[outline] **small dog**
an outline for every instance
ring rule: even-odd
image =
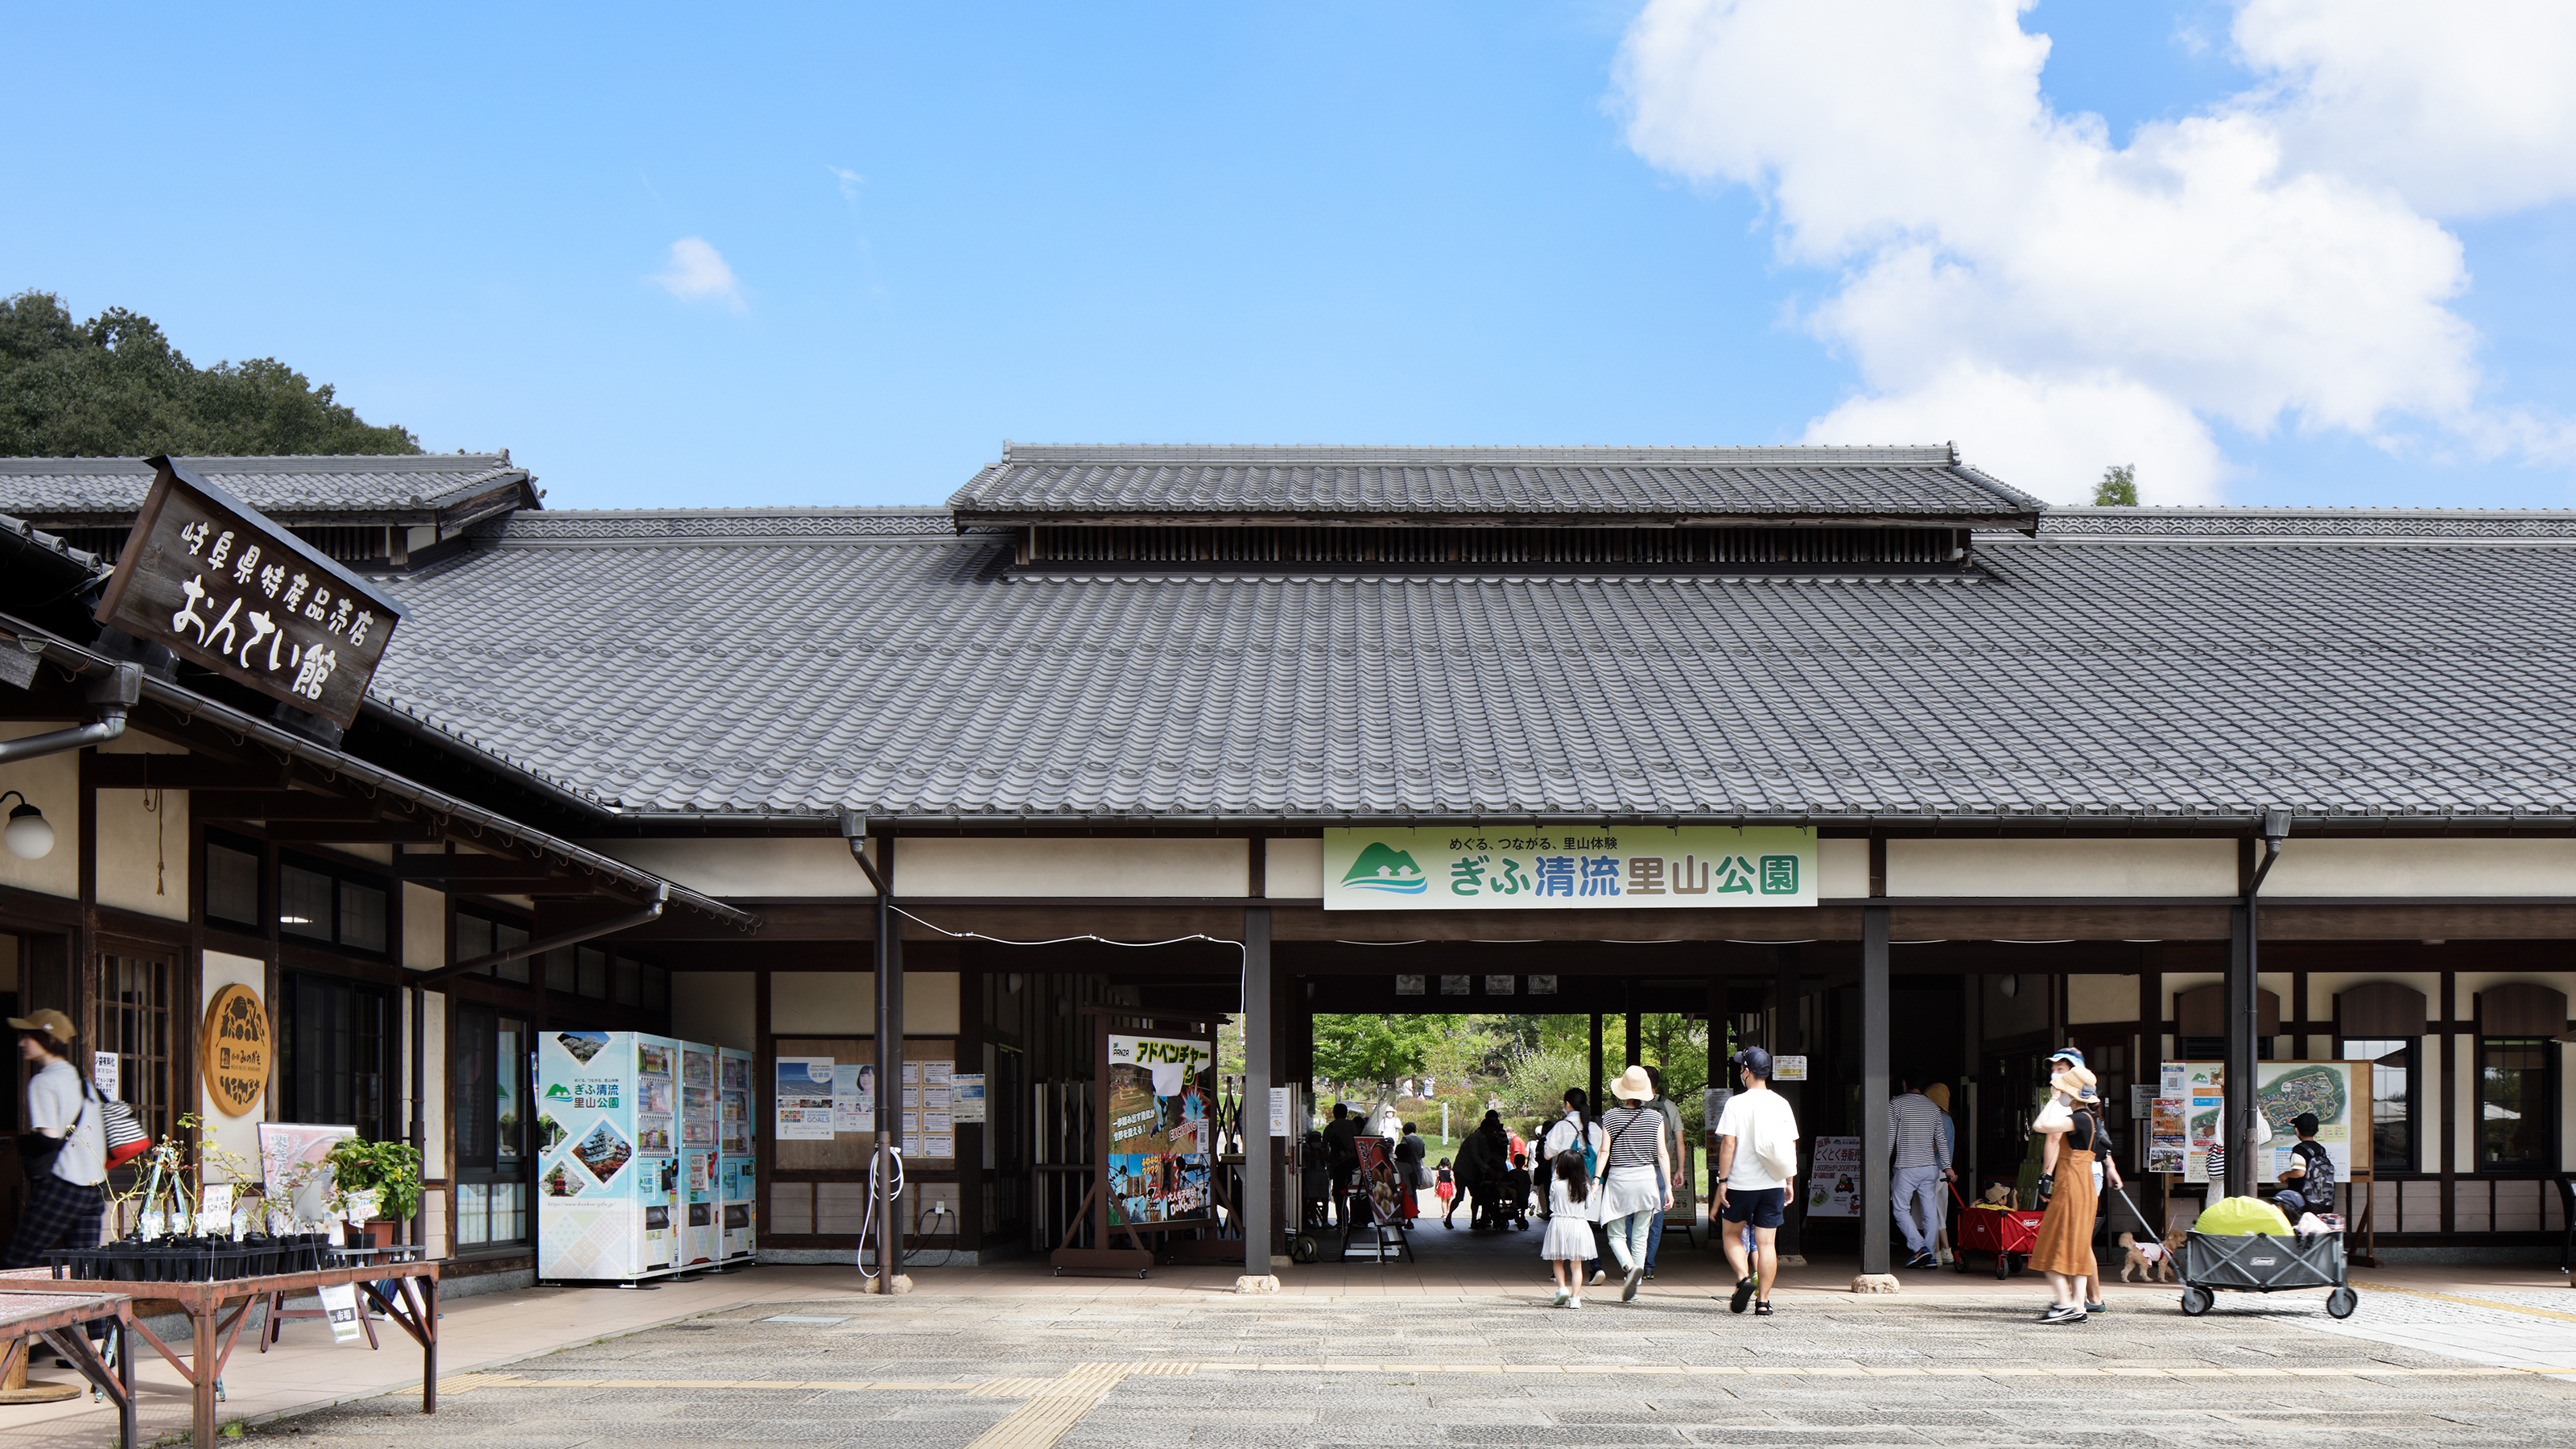
[[[2124,1250],[2125,1260],[2120,1276],[2123,1282],[2136,1281],[2151,1283],[2176,1281],[2174,1262],[2179,1243],[2171,1238],[2164,1242],[2139,1244],[2132,1233],[2123,1232],[2117,1235],[2117,1243]]]

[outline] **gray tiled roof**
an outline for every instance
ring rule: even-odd
[[[2576,509],[2499,510],[2427,508],[2397,509],[2333,508],[2122,507],[2052,507],[2041,515],[2039,532],[2046,535],[2104,537],[2258,537],[2361,540],[2408,538],[2521,539],[2576,537]]]
[[[2025,522],[2042,504],[1960,463],[1950,447],[1583,448],[1561,447],[1420,448],[1123,446],[1049,447],[1014,445],[948,501],[962,518],[1022,521],[1038,518],[1234,515],[1280,518],[1436,515],[1444,518],[1591,517],[1603,519],[1908,518]]]
[[[530,482],[528,471],[511,463],[506,454],[428,454],[420,455],[221,457],[183,459],[190,467],[262,511],[282,519],[309,519],[327,515],[429,512],[507,484]],[[153,481],[153,470],[140,458],[0,458],[0,510],[34,518],[131,517],[141,506]]]
[[[932,819],[1641,817],[1808,820],[2239,820],[2282,802],[2311,818],[2568,817],[2576,802],[2576,546],[2439,542],[2332,546],[2212,539],[2194,545],[2003,536],[1981,539],[1975,572],[1943,578],[1051,575],[1009,570],[998,542],[870,534],[635,538],[627,548],[536,535],[523,515],[507,541],[390,585],[409,613],[375,683],[381,700],[624,809],[648,812],[835,812]]]

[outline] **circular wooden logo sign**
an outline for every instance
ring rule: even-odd
[[[233,984],[221,988],[206,1007],[201,1047],[202,1074],[209,1096],[226,1116],[241,1116],[257,1108],[271,1075],[272,1037],[270,1023],[257,991],[247,985]]]

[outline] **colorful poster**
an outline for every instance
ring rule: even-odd
[[[985,1123],[985,1077],[982,1073],[970,1074],[960,1073],[952,1078],[952,1112],[954,1121],[961,1124]]]
[[[855,1133],[873,1135],[875,1128],[875,1067],[871,1064],[841,1064],[834,1068],[833,1099],[833,1128],[836,1133]]]
[[[2186,1125],[2188,1099],[2158,1097],[2150,1105],[2150,1134],[2146,1170],[2155,1173],[2181,1173],[2185,1171],[2188,1146]]]
[[[2335,1166],[2339,1183],[2351,1181],[2354,1105],[2362,1100],[2357,1085],[2369,1063],[2321,1061],[2256,1063],[2256,1104],[2265,1136],[2254,1167],[2257,1180],[2273,1182],[2293,1165],[2292,1151],[2298,1140],[2291,1123],[2303,1112],[2318,1117],[2317,1140]],[[2178,1064],[2190,1091],[2189,1166],[2185,1176],[2191,1182],[2207,1182],[2205,1150],[2217,1139],[2223,1104],[2223,1063],[2191,1062]]]
[[[1861,1139],[1857,1137],[1828,1136],[1815,1139],[1814,1158],[1809,1171],[1808,1215],[1812,1217],[1858,1217],[1861,1170]]]
[[[1108,1199],[1112,1224],[1160,1224],[1204,1219],[1211,1212],[1210,1177],[1213,1164],[1209,1106],[1200,1078],[1213,1059],[1212,1043],[1202,1040],[1112,1034],[1108,1040]]]
[[[782,1057],[777,1058],[775,1139],[781,1141],[829,1141],[833,1135],[835,1123],[834,1064],[829,1057]]]

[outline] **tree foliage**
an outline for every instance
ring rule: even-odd
[[[1318,1015],[1313,1022],[1315,1068],[1324,1079],[1340,1082],[1382,1082],[1421,1071],[1446,1019],[1408,1014],[1379,1015]]]
[[[2093,503],[2098,506],[2138,506],[2134,465],[2116,465],[2107,468],[2102,478],[2095,487]]]
[[[335,399],[332,385],[313,386],[306,377],[271,357],[199,368],[178,351],[150,318],[116,307],[78,323],[55,294],[29,291],[0,302],[0,456],[146,456],[162,452],[194,456],[285,454],[417,454],[423,449],[404,427],[369,425]]]

